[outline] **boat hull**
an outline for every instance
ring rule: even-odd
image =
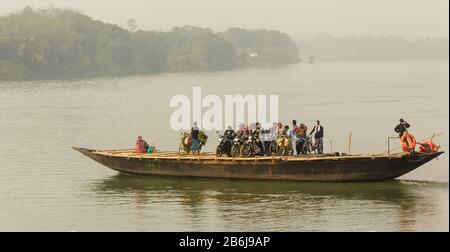
[[[394,179],[413,170],[438,156],[444,152],[430,153],[416,153],[398,156],[385,156],[381,157],[367,156],[348,158],[344,157],[340,158],[289,159],[253,159],[209,158],[205,159],[192,157],[188,159],[131,157],[99,154],[94,150],[73,147],[78,151],[103,165],[120,172],[136,174],[150,175],[179,176],[246,179],[289,180],[304,181],[354,182],[359,181],[377,181]]]

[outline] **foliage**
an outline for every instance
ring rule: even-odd
[[[169,67],[175,71],[204,70],[202,71],[215,70],[222,70],[233,69],[235,65],[234,57],[235,53],[235,48],[232,44],[208,29],[186,26],[182,28],[176,27],[171,32],[181,37],[180,38],[180,43],[174,45],[171,49],[169,56]]]
[[[206,144],[208,137],[203,131],[200,131],[199,134],[199,140],[200,150],[202,146],[206,145]]]
[[[189,133],[185,132],[182,132],[180,138],[180,143],[182,143],[184,147],[184,154],[185,154],[189,153],[191,145],[191,143],[187,144],[189,145],[184,144],[185,142],[186,137],[190,137]],[[199,131],[198,139],[199,141],[199,150],[201,150],[203,146],[205,146],[207,142],[208,138],[208,137],[203,131]]]
[[[54,8],[38,9],[28,7],[20,11],[0,17],[0,80],[79,78],[121,75],[146,74],[175,71],[202,71],[225,70],[264,63],[277,65],[294,62],[298,56],[298,50],[287,35],[276,31],[231,29],[223,33],[214,33],[211,29],[188,26],[174,28],[168,32],[160,32],[137,30],[136,21],[131,19],[127,23],[129,30],[95,20],[75,10]],[[258,53],[258,57],[251,58],[247,55],[254,51]]]
[[[182,132],[180,138],[180,142],[183,146],[184,147],[183,152],[183,154],[188,154],[190,150],[191,145],[190,142],[187,146],[185,143],[185,140],[188,136],[189,138],[189,133],[185,132]]]

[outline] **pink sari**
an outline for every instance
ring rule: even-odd
[[[138,153],[147,153],[148,150],[146,146],[145,147],[146,143],[144,140],[143,140],[141,136],[138,136],[138,138],[136,142],[135,148],[135,152]]]

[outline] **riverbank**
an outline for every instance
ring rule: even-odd
[[[34,9],[28,7],[23,10],[0,17],[0,76],[0,80],[26,80],[91,78],[107,76],[123,76],[170,72],[188,72],[229,70],[251,67],[277,66],[299,62],[299,51],[295,43],[287,34],[274,30],[252,30],[237,28],[231,28],[223,32],[214,32],[210,29],[190,26],[176,27],[169,31],[146,31],[131,27],[127,30],[114,25],[95,20],[75,10],[54,8]]]

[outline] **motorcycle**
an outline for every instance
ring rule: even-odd
[[[263,155],[262,143],[261,142],[257,136],[251,135],[250,135],[246,141],[244,141],[243,145],[242,145],[240,150],[241,156],[246,157],[254,156],[259,155]]]
[[[241,147],[247,138],[242,136],[236,136],[233,140],[231,150],[231,156],[233,157],[237,157],[241,156],[241,152],[240,151]]]
[[[292,154],[291,139],[287,136],[278,136],[270,145],[269,149],[269,153],[272,155],[283,156],[287,156]]]
[[[225,154],[230,157],[232,156],[232,151],[231,153],[232,146],[229,140],[224,135],[220,135],[221,134],[217,131],[215,132],[219,135],[218,137],[218,145],[216,149],[216,155],[217,157],[221,157]]]

